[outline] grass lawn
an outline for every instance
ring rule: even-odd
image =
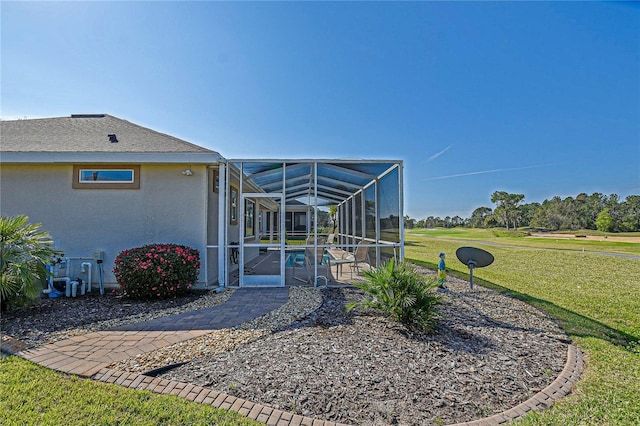
[[[447,266],[453,274],[468,277],[468,268],[456,259],[455,252],[458,247],[470,245],[490,251],[495,257],[495,263],[488,267],[474,270],[474,282],[507,292],[545,311],[556,319],[586,356],[586,371],[572,394],[546,411],[530,415],[518,424],[579,425],[640,425],[640,305],[640,260],[604,255],[596,252],[609,252],[640,254],[640,244],[590,241],[588,248],[583,247],[584,242],[507,237],[497,238],[491,231],[456,229],[429,231],[407,231],[405,257],[434,268],[440,251],[447,253]]]
[[[147,391],[141,391],[58,373],[36,365],[17,357],[12,356],[0,359],[0,424],[5,425],[177,425],[261,425],[234,412],[217,409],[211,406],[190,402],[176,396],[160,395]]]

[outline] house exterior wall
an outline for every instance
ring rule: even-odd
[[[210,282],[217,279],[217,273],[213,275],[205,273],[209,263],[206,246],[207,240],[207,215],[217,217],[217,209],[210,210],[208,175],[206,166],[194,165],[190,167],[193,172],[192,176],[183,176],[184,165],[140,165],[140,189],[72,189],[73,164],[2,164],[0,166],[0,214],[11,216],[25,213],[32,222],[40,222],[66,256],[92,258],[95,250],[104,250],[104,282],[106,286],[116,286],[115,276],[112,271],[114,259],[121,250],[151,243],[174,243],[187,245],[200,251],[202,265],[198,283],[203,284],[207,275]]]

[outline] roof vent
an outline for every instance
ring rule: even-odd
[[[112,143],[117,143],[118,141],[116,134],[108,134],[109,141]]]
[[[105,116],[105,114],[73,114],[72,113],[71,118],[104,118]]]

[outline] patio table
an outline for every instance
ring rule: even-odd
[[[342,265],[346,264],[350,264],[354,263],[353,254],[341,249],[334,248],[330,248],[326,250],[330,257],[329,262],[330,267],[334,265],[336,266],[336,279],[340,276],[342,272]]]

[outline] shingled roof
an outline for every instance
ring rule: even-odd
[[[64,158],[76,161],[84,154],[101,154],[106,162],[112,157],[120,162],[126,154],[144,154],[150,158],[159,158],[168,156],[155,154],[179,154],[174,158],[178,159],[188,154],[188,158],[199,158],[204,162],[216,162],[221,158],[219,153],[169,135],[155,131],[107,114],[83,114],[66,117],[0,121],[0,151],[4,161],[13,158],[29,158],[28,153],[38,154],[38,158],[47,157],[46,153],[55,154],[58,161]],[[73,154],[71,159],[64,153]],[[22,155],[9,155],[21,153]]]

